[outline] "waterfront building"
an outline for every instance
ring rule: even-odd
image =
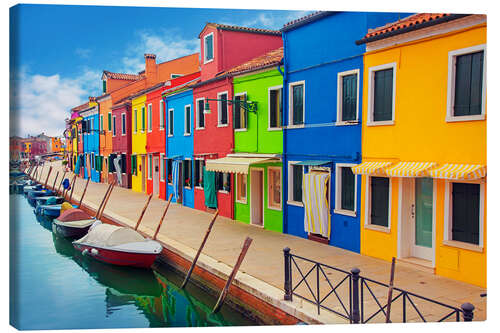
[[[114,123],[114,127],[112,130],[112,137],[113,147],[112,154],[115,156],[121,156],[120,164],[121,174],[117,176],[117,185],[126,188],[131,188],[131,165],[132,139],[131,132],[132,126],[131,103],[130,97],[116,103],[111,107],[112,113],[112,126]]]
[[[396,257],[400,261],[423,267],[440,275],[486,288],[486,44],[487,28],[486,15],[416,14],[362,34],[357,44],[367,46],[364,58],[363,106],[362,147],[363,163],[353,168],[354,173],[361,175],[361,253],[386,260]]]
[[[229,154],[234,152],[233,116],[233,87],[231,75],[224,75],[220,74],[246,61],[282,46],[281,33],[278,31],[231,26],[221,24],[207,23],[199,34],[201,55],[201,81],[193,86],[194,111],[193,152],[195,160],[195,169],[203,170],[204,160],[222,158]],[[194,205],[196,209],[217,208],[222,216],[234,218],[233,185],[234,178],[230,173],[221,172],[214,175],[211,171],[207,171],[208,179],[203,178],[203,188],[195,186],[194,193]]]
[[[360,248],[360,177],[353,175],[350,167],[361,163],[361,108],[362,94],[364,45],[356,45],[355,41],[369,29],[397,19],[399,15],[394,13],[338,12],[317,12],[287,24],[282,28],[284,47],[284,75],[283,88],[284,101],[283,134],[284,156],[283,161],[284,231],[288,233],[357,252]]]
[[[194,174],[193,143],[193,91],[191,85],[199,81],[200,71],[185,79],[183,83],[163,90],[162,95],[162,99],[164,107],[166,144],[164,151],[164,157],[159,159],[163,164],[160,169],[160,179],[161,189],[165,188],[165,199],[173,194],[172,202],[178,203],[188,207],[194,208],[194,188],[203,186],[199,169],[198,174]],[[176,173],[173,169],[175,165]]]
[[[147,183],[146,178],[146,158],[147,154],[146,147],[147,136],[146,131],[147,131],[146,122],[146,106],[145,104],[147,96],[143,93],[139,93],[131,96],[132,124],[132,132],[131,136],[132,150],[131,154],[132,190],[139,192],[146,192],[146,187]]]
[[[279,68],[283,55],[283,48],[280,47],[250,60],[229,70],[225,74],[233,76],[233,95],[240,103],[233,106],[234,152],[221,159],[207,160],[206,169],[219,172],[228,172],[232,174],[234,179],[234,219],[270,230],[283,232],[282,202],[282,170],[281,157],[283,146],[281,125],[282,111],[282,89],[283,77]]]
[[[94,182],[100,182],[99,159],[99,127],[98,129],[99,121],[99,116],[98,105],[93,97],[89,97],[88,107],[80,112],[82,128],[82,137],[83,153],[82,162],[83,168],[83,176],[85,179],[90,178]],[[97,163],[96,160],[96,155],[97,157]]]

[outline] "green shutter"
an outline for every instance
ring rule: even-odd
[[[206,54],[204,59],[209,60],[213,59],[213,35],[210,35],[205,38],[205,50]]]
[[[111,112],[109,112],[108,115],[108,131],[111,131]]]
[[[347,75],[342,78],[342,121],[356,120],[357,95],[357,74],[353,74],[351,75]]]
[[[134,132],[137,133],[138,124],[137,123],[137,109],[135,109],[134,112]]]
[[[278,104],[277,104],[278,92],[280,90],[271,90],[270,93],[270,127],[273,128],[277,127],[277,108]]]
[[[392,111],[393,89],[393,68],[384,70],[376,71],[374,75],[374,108],[373,121],[385,121],[392,120]]]
[[[355,210],[354,204],[355,184],[355,176],[352,171],[350,167],[342,167],[341,170],[341,209],[353,211]]]
[[[292,166],[293,176],[293,201],[300,202],[302,202],[302,183],[303,173],[302,166],[300,165],[294,165]]]
[[[459,116],[476,115],[481,114],[482,102],[482,85],[484,52],[482,51],[456,57],[455,80],[454,116]]]
[[[292,124],[295,125],[303,124],[304,122],[303,118],[304,106],[304,88],[303,84],[299,84],[301,85],[296,85],[292,87],[293,95],[293,120]]]
[[[106,86],[107,83],[106,80],[103,80],[103,93],[106,93],[107,84]]]
[[[143,106],[141,110],[142,116],[142,125],[141,130],[144,131],[145,129],[145,109]]]
[[[371,224],[388,227],[389,197],[389,178],[383,177],[371,177]]]
[[[470,243],[478,245],[479,243],[479,236],[480,188],[480,184],[456,183],[452,183],[452,240]]]

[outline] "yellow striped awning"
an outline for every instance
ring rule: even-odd
[[[447,179],[458,180],[473,180],[482,178],[486,176],[486,165],[455,164],[445,164],[440,167],[433,170],[429,171],[429,175],[433,178]]]
[[[356,174],[363,174],[368,175],[372,174],[379,175],[384,175],[384,173],[383,169],[393,164],[393,162],[387,161],[368,161],[360,164],[351,168],[353,173]]]
[[[391,177],[421,177],[427,175],[426,171],[431,168],[437,164],[434,162],[400,162],[395,165],[388,168],[385,171],[386,174]]]
[[[264,157],[226,157],[218,159],[207,159],[205,167],[207,171],[211,171],[231,173],[235,173],[248,174],[248,170],[250,165],[259,163],[275,161],[280,161],[276,158]]]

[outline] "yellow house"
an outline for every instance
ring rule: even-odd
[[[146,178],[146,145],[147,141],[146,118],[146,94],[142,94],[132,99],[131,109],[132,111],[132,190],[139,192],[146,192],[147,179]]]
[[[362,175],[361,196],[361,253],[386,260],[393,257],[437,274],[486,288],[486,55],[486,15],[415,14],[399,21],[371,31],[356,44],[365,44],[363,91],[362,164],[352,168],[353,172]]]

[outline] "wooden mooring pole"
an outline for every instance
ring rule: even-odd
[[[199,248],[195,256],[188,272],[181,286],[182,290],[186,285],[192,273],[198,259],[205,244],[211,231],[215,221],[219,213],[217,209],[213,216],[205,235]]]
[[[56,176],[54,180],[53,187],[52,185],[52,190],[55,191],[55,187],[56,183],[59,173],[59,171],[57,171]]]
[[[386,323],[390,323],[390,316],[392,299],[393,287],[394,283],[395,263],[395,257],[392,257],[391,269],[390,278],[389,288],[388,292],[388,296],[386,318]]]
[[[63,174],[61,181],[58,187],[58,190],[56,192],[57,194],[61,193],[60,188],[61,190],[61,186],[64,180],[65,174],[67,173],[66,170]]]
[[[223,304],[229,290],[231,284],[234,279],[245,256],[252,242],[252,238],[248,237],[247,237],[244,242],[243,247],[241,251],[235,266],[234,267],[229,277],[223,290],[222,291],[216,304],[211,313],[215,313],[219,311]]]
[[[78,207],[79,208],[80,208],[87,189],[90,179],[91,178],[88,178],[86,184],[82,195],[79,202]]]
[[[174,194],[170,194],[166,207],[161,218],[154,235],[153,238],[153,240],[155,240],[162,224],[165,216],[167,212],[171,202],[173,195]]]
[[[32,171],[32,174],[30,174],[30,178],[33,180],[35,180],[36,171],[38,167],[38,165],[34,166],[34,167]]]
[[[110,197],[113,190],[116,184],[116,178],[113,182],[110,190],[105,201],[104,200],[104,204],[98,218],[102,218],[103,213]]]
[[[106,199],[109,192],[111,188],[112,184],[109,184],[104,196],[99,206],[97,211],[96,212],[95,218],[97,218],[98,215],[105,200]]]
[[[76,174],[73,178],[71,186],[71,190],[70,195],[68,201],[69,202],[71,203],[73,191],[74,191],[76,179]]]
[[[50,166],[46,179],[44,186],[44,188],[48,188],[47,187],[48,180],[52,170],[52,166]]]
[[[137,230],[141,222],[145,212],[151,200],[153,194],[151,193],[148,198],[142,210],[138,220],[134,229],[135,230]]]

